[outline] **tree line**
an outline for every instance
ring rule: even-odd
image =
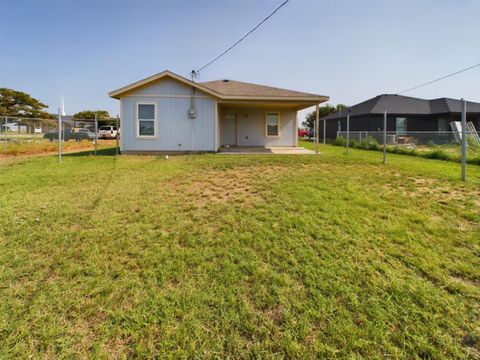
[[[24,92],[6,88],[0,88],[0,116],[18,117],[23,119],[17,121],[20,125],[28,125],[24,119],[33,118],[46,120],[51,119],[55,119],[58,115],[49,113],[45,110],[49,107],[39,100]],[[73,120],[94,120],[96,114],[99,125],[111,125],[115,124],[115,119],[105,110],[99,110],[95,111],[89,110],[84,110],[73,115]]]

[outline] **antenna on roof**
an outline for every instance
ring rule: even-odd
[[[200,75],[199,71],[192,70],[190,73],[191,79],[191,81],[194,81],[194,79],[198,78]]]

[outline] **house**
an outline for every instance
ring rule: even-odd
[[[387,111],[387,131],[394,132],[401,135],[407,132],[445,132],[450,131],[450,121],[461,121],[461,104],[460,100],[444,98],[429,100],[398,95],[383,94],[358,104],[350,107],[350,131],[361,131],[370,132],[383,131],[384,112]],[[347,110],[334,113],[320,119],[326,122],[326,138],[335,139],[338,131],[347,131]],[[467,102],[467,122],[472,122],[478,131],[480,127],[480,103]],[[319,133],[322,134],[322,122]]]
[[[121,127],[122,131],[121,152],[128,153],[170,152],[216,152],[223,146],[274,147],[293,147],[297,145],[297,111],[328,101],[328,97],[319,95],[230,80],[222,80],[199,83],[190,80],[168,71],[162,72],[109,93],[110,97],[120,100]]]
[[[2,132],[6,130],[5,129],[9,132],[26,133],[27,131],[27,126],[16,122],[10,122],[12,123],[0,124],[0,127]]]

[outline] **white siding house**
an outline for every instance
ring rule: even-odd
[[[294,147],[297,143],[297,111],[327,101],[329,97],[228,80],[223,80],[204,83],[196,83],[165,70],[161,73],[114,91],[108,95],[120,100],[121,116],[121,151],[125,153],[176,152],[214,152],[223,146],[282,147]]]

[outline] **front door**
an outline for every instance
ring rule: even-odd
[[[237,114],[234,112],[228,112],[224,114],[223,131],[223,145],[228,145],[233,146],[237,145]]]
[[[245,115],[247,116],[242,116],[241,121],[238,122],[238,146],[263,146],[263,143],[260,138],[260,134],[263,137],[265,126],[264,118],[255,116],[249,115],[251,116]]]

